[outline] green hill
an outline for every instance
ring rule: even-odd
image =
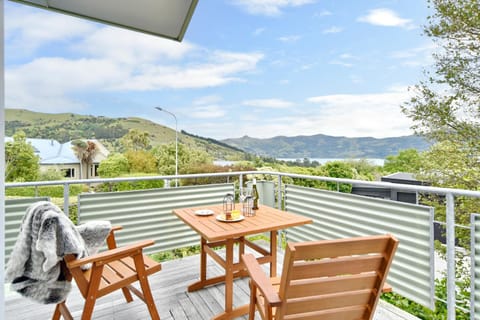
[[[87,139],[98,139],[111,151],[118,151],[120,147],[119,139],[131,129],[149,132],[152,147],[163,144],[175,142],[175,130],[166,127],[145,119],[135,117],[121,118],[112,118],[100,116],[81,115],[70,113],[55,114],[35,112],[22,109],[5,109],[5,136],[11,136],[19,130],[23,130],[29,138],[55,139],[61,143],[80,138]],[[242,159],[244,155],[243,151],[219,141],[190,134],[183,131],[178,134],[179,143],[185,144],[190,148],[204,150],[218,159],[237,160]]]

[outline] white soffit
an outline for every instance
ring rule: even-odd
[[[10,0],[16,2],[83,18],[124,28],[167,38],[181,42],[197,4],[198,0],[99,0]]]

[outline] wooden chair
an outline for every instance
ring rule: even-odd
[[[251,296],[249,315],[250,320],[254,319],[256,307],[263,319],[286,319],[307,320],[320,319],[324,320],[337,319],[372,319],[377,303],[385,284],[385,280],[399,241],[390,235],[381,235],[343,239],[296,243],[288,243],[286,250],[281,278],[268,278],[263,271],[252,254],[242,254],[242,259],[250,276]]]
[[[152,274],[161,270],[161,265],[143,254],[142,249],[153,244],[153,240],[147,240],[123,247],[117,248],[114,233],[114,231],[121,229],[121,227],[114,227],[107,238],[108,251],[103,252],[80,259],[76,259],[75,255],[69,255],[64,258],[64,270],[68,280],[75,279],[80,292],[85,299],[85,302],[81,320],[91,319],[94,306],[97,299],[121,288],[127,302],[132,302],[132,298],[131,291],[145,302],[147,306],[152,319],[160,319],[151,292],[147,277]],[[52,319],[57,320],[62,316],[66,319],[73,319],[64,301],[57,305]],[[141,292],[131,285],[136,281],[140,282]],[[91,268],[84,270],[81,267],[87,264],[91,264]]]

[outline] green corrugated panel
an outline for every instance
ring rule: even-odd
[[[40,201],[47,201],[50,199],[47,197],[37,197],[35,198],[30,198],[8,199],[5,202],[5,264],[8,260],[11,252],[18,236],[20,228],[21,223],[24,216],[28,207],[35,202]]]
[[[349,194],[288,185],[285,188],[285,210],[312,218],[313,224],[287,229],[287,240],[292,241],[306,241],[350,237],[374,234],[381,234],[390,233],[399,239],[399,245],[387,281],[393,286],[394,291],[429,308],[434,308],[434,266],[433,225],[433,209],[429,207]]]
[[[480,214],[472,214],[471,219],[471,242],[472,266],[471,271],[472,275],[471,288],[471,309],[470,316],[471,320],[480,320]]]
[[[234,184],[214,184],[210,185],[192,186],[185,187],[141,190],[120,192],[90,193],[81,194],[78,199],[79,224],[94,220],[108,220],[114,225],[121,225],[124,229],[119,231],[116,238],[119,245],[123,245],[145,239],[151,239],[156,242],[153,246],[146,248],[146,253],[151,253],[199,244],[199,235],[175,216],[171,211],[175,208],[201,206],[221,203],[225,194],[234,192]]]

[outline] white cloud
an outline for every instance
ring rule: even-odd
[[[236,137],[247,135],[259,138],[268,138],[281,135],[290,136],[325,134],[335,136],[360,137],[372,137],[379,138],[409,135],[413,134],[410,120],[400,112],[400,105],[410,97],[406,86],[396,85],[384,93],[370,94],[345,94],[318,96],[309,98],[303,103],[287,102],[291,106],[284,108],[277,108],[276,111],[266,110],[267,117],[259,108],[252,112],[246,112],[241,114],[238,121],[232,124],[227,120],[217,124],[203,122],[191,124],[193,132],[198,132],[202,135],[213,137],[220,139]],[[269,100],[274,101],[278,99],[260,99],[250,101],[251,105],[265,106]],[[260,127],[258,124],[258,119],[262,119]]]
[[[200,97],[194,100],[193,103],[195,105],[204,105],[217,103],[221,101],[222,101],[222,97],[221,97],[218,95],[210,95],[206,96]]]
[[[331,60],[329,63],[329,64],[334,65],[338,65],[348,68],[353,67],[353,64],[349,62],[347,62],[340,60]]]
[[[265,32],[266,29],[264,28],[257,28],[253,33],[254,36],[258,36]]]
[[[379,26],[396,27],[400,27],[408,29],[413,29],[415,27],[410,19],[406,19],[399,17],[395,11],[388,9],[384,8],[375,9],[371,10],[368,14],[357,19],[359,22],[363,22]]]
[[[231,82],[245,81],[240,76],[242,73],[254,71],[258,62],[262,59],[263,55],[255,53],[249,54],[225,52],[215,52],[210,54],[209,61],[195,65],[182,66],[158,65],[146,65],[137,70],[133,70],[130,76],[124,79],[116,86],[111,88],[117,90],[136,90],[140,91],[153,90],[157,90],[161,88],[172,88],[177,89],[214,87],[224,85]]]
[[[23,55],[30,54],[40,47],[45,47],[55,42],[63,42],[83,36],[88,35],[96,29],[94,25],[83,20],[69,16],[52,13],[44,10],[40,10],[22,6],[20,7],[11,4],[5,6],[5,42],[10,51]]]
[[[277,16],[282,14],[282,9],[289,7],[304,6],[302,5],[310,4],[315,2],[315,0],[232,0],[232,3],[243,9],[249,13],[256,15]]]
[[[200,119],[208,119],[221,118],[225,116],[226,112],[225,108],[221,106],[217,105],[205,105],[201,106],[196,106],[190,110],[189,111],[188,115],[193,118]]]
[[[88,33],[78,31],[74,47],[69,44],[70,37],[63,35],[66,46],[75,49],[75,55],[68,57],[39,57],[23,65],[13,66],[6,66],[6,107],[25,107],[46,110],[84,107],[74,99],[74,95],[90,94],[110,90],[134,91],[157,90],[163,88],[200,88],[220,86],[235,81],[244,81],[242,74],[254,71],[258,63],[264,56],[259,53],[245,53],[207,50],[186,42],[179,43],[111,27],[91,28]],[[29,35],[30,41],[40,43],[47,40],[42,36]],[[62,34],[60,33],[51,39],[61,42]],[[5,44],[8,49],[12,49],[11,44]],[[25,30],[32,26],[22,26]],[[84,56],[89,58],[75,58]]]
[[[278,38],[278,40],[283,42],[288,43],[297,42],[302,37],[299,35],[290,35],[288,36],[283,36]]]
[[[20,66],[6,69],[5,76],[6,106],[14,108],[27,107],[36,110],[49,110],[70,111],[85,106],[69,96],[80,92],[101,90],[121,79],[127,77],[128,73],[118,68],[118,66],[107,60],[89,59],[70,60],[62,58],[41,58]]]
[[[281,109],[290,107],[294,105],[293,103],[285,100],[279,99],[254,99],[252,100],[247,100],[242,102],[243,105],[251,106],[253,107],[266,108]]]
[[[414,67],[425,66],[431,65],[433,63],[433,59],[432,55],[436,48],[435,43],[430,43],[425,45],[417,47],[394,52],[390,55],[392,58],[400,60],[402,66]]]
[[[344,59],[353,59],[358,60],[358,57],[357,57],[353,55],[348,53],[344,53],[340,55],[339,58]]]
[[[349,68],[354,66],[353,65],[352,61],[355,60],[359,60],[359,58],[355,56],[348,53],[343,53],[338,56],[338,58],[334,59],[329,62],[329,64],[336,65],[338,65]]]
[[[161,62],[167,59],[178,60],[184,57],[190,52],[195,50],[195,46],[187,41],[181,42],[177,42],[141,33],[137,33],[123,29],[111,27],[104,27],[97,30],[85,38],[75,46],[76,51],[85,53],[94,57],[102,57],[113,60],[120,63],[133,64],[142,64],[148,62]]]
[[[373,94],[355,94],[332,95],[312,97],[307,99],[308,102],[313,103],[319,106],[318,113],[310,115],[301,123],[308,128],[322,128],[320,133],[335,135],[349,136],[351,137],[358,136],[389,137],[413,134],[410,129],[411,121],[400,111],[400,105],[409,100],[409,94],[405,86],[396,86],[394,90],[383,93]]]
[[[319,11],[321,12],[317,12],[313,15],[316,17],[321,17],[328,16],[332,15],[332,12],[329,11],[325,9],[326,10]]]
[[[343,28],[335,26],[332,26],[332,27],[325,29],[321,32],[324,34],[331,34],[338,33],[343,31]]]

